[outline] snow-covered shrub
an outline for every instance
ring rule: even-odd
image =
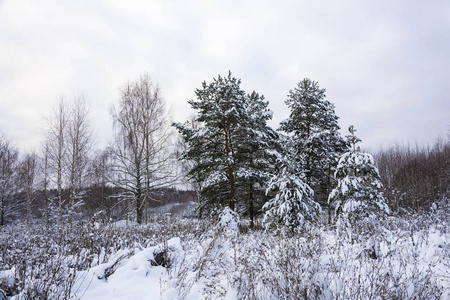
[[[236,259],[237,259],[238,247],[237,243],[239,235],[233,234],[236,232],[230,231],[223,234],[222,228],[215,228],[206,232],[197,240],[184,242],[185,256],[180,265],[174,267],[179,270],[175,275],[177,279],[176,286],[178,293],[177,299],[223,299],[234,292],[231,287],[238,277]],[[234,297],[229,299],[235,299]]]
[[[132,299],[150,298],[167,299],[299,299],[450,299],[450,233],[448,212],[440,207],[428,213],[365,219],[356,227],[342,227],[314,222],[304,224],[300,230],[271,232],[250,230],[244,234],[225,234],[210,222],[174,218],[171,224],[161,222],[144,225],[122,226],[88,226],[81,228],[77,235],[62,237],[57,233],[46,233],[40,227],[11,226],[3,227],[0,233],[0,288],[13,300],[28,298],[75,299],[90,300],[99,298]]]
[[[37,226],[30,228],[20,225],[18,226],[9,226],[3,231],[0,240],[1,263],[0,274],[0,286],[6,293],[8,297],[15,296],[11,299],[69,299],[71,294],[71,290],[77,278],[77,272],[84,258],[82,252],[74,253],[69,250],[72,248],[61,239],[62,243],[58,245],[54,235],[46,235],[42,228]],[[21,232],[20,236],[16,232]]]
[[[450,252],[448,245],[450,236],[430,228],[417,227],[412,219],[411,225],[415,230],[413,238],[408,227],[404,230],[397,227],[404,220],[396,219],[389,219],[391,230],[384,228],[382,223],[375,219],[366,219],[367,228],[378,228],[372,231],[361,231],[358,239],[352,241],[345,239],[337,232],[314,224],[302,234],[274,235],[261,232],[256,232],[246,236],[241,235],[238,248],[238,266],[241,276],[235,285],[238,291],[239,298],[248,299],[374,299],[446,299],[450,294],[449,275],[450,267],[445,258]]]
[[[241,276],[236,283],[239,299],[317,299],[324,292],[326,282],[316,275],[323,267],[318,261],[325,250],[322,239],[317,228],[302,235],[294,235],[282,231],[276,234],[257,232],[247,236],[245,241],[241,241],[240,250],[238,257],[238,268]]]
[[[53,228],[47,232],[44,226],[37,225],[30,227],[19,225],[6,226],[1,228],[0,237],[0,287],[9,297],[16,296],[16,300],[24,298],[29,299],[67,299],[76,298],[83,293],[91,278],[86,278],[84,271],[102,264],[110,263],[109,267],[104,270],[103,278],[106,279],[116,272],[124,260],[148,247],[163,243],[172,237],[179,236],[184,239],[192,239],[205,231],[204,224],[193,220],[182,219],[175,224],[168,225],[161,223],[156,223],[143,226],[102,226],[98,224],[86,224],[71,235],[64,229],[61,236],[57,229]],[[158,258],[163,258],[165,264],[174,262],[172,247],[168,244],[162,251],[153,253],[158,257],[154,263],[163,262]],[[82,286],[81,281],[87,284]]]
[[[222,230],[226,232],[231,232],[238,233],[240,229],[241,224],[239,214],[228,207],[226,207],[219,216],[219,221],[217,225],[217,229]]]

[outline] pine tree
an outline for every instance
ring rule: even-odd
[[[247,96],[245,108],[246,108],[248,119],[245,125],[240,127],[243,132],[244,137],[243,142],[239,144],[238,150],[239,160],[240,161],[238,173],[238,193],[244,205],[244,212],[250,219],[250,226],[253,226],[256,215],[261,212],[262,207],[269,199],[265,192],[272,173],[274,173],[274,167],[276,163],[279,135],[271,128],[267,125],[267,121],[272,118],[272,112],[268,108],[268,101],[263,100],[265,98],[254,91]]]
[[[218,213],[227,205],[234,211],[238,209],[249,216],[252,220],[267,198],[264,193],[268,180],[268,170],[273,164],[273,155],[270,150],[278,135],[265,123],[272,117],[272,113],[268,108],[268,102],[256,92],[248,95],[240,87],[241,81],[233,77],[230,72],[227,77],[219,77],[209,84],[204,82],[201,89],[196,89],[197,101],[189,101],[192,107],[197,110],[197,118],[194,123],[200,123],[204,126],[195,128],[188,124],[173,123],[182,135],[187,146],[180,159],[189,160],[193,163],[187,175],[201,186],[199,211],[201,215],[210,211]]]
[[[307,78],[299,82],[297,86],[294,90],[290,90],[286,104],[291,108],[291,113],[288,119],[281,122],[281,130],[289,134],[293,137],[295,150],[298,154],[297,160],[300,164],[300,169],[304,174],[304,181],[314,189],[318,201],[324,200],[333,186],[332,176],[338,157],[345,152],[347,145],[345,141],[339,133],[338,118],[335,113],[334,109],[334,105],[325,99],[325,89],[320,88],[317,82]]]
[[[267,193],[275,192],[275,197],[273,198],[262,207],[265,212],[263,223],[266,228],[282,225],[286,226],[292,229],[301,225],[306,220],[317,220],[321,211],[320,205],[314,201],[314,192],[309,185],[304,182],[298,174],[298,163],[292,155],[287,154],[279,159],[278,163],[281,167],[278,175],[272,177],[267,189]]]
[[[374,158],[368,153],[364,153],[355,145],[362,140],[355,136],[356,130],[351,125],[349,128],[350,133],[347,137],[353,147],[341,156],[334,176],[337,181],[337,187],[331,191],[328,202],[335,207],[335,213],[338,218],[342,217],[347,218],[352,222],[356,221],[358,218],[376,215],[380,213],[389,213],[389,209],[381,192],[382,186],[378,170],[374,164]]]
[[[227,205],[234,211],[236,206],[236,173],[238,169],[238,157],[237,152],[238,144],[242,138],[242,132],[241,127],[243,120],[247,119],[245,104],[246,94],[240,87],[241,81],[232,76],[230,71],[227,77],[220,76],[211,83],[202,82],[202,88],[195,91],[198,101],[190,100],[189,103],[193,109],[197,110],[198,117],[196,121],[202,123],[203,127],[197,129],[178,123],[173,123],[189,146],[180,159],[192,160],[196,162],[188,174],[191,179],[202,183],[201,200],[198,210],[201,215]]]

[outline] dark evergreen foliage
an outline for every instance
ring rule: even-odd
[[[325,89],[320,88],[317,82],[307,78],[299,82],[297,86],[294,90],[290,90],[286,103],[292,111],[288,119],[281,122],[280,130],[281,130],[292,136],[295,150],[298,154],[297,159],[300,164],[300,169],[304,176],[304,181],[313,188],[316,194],[316,199],[323,203],[333,184],[332,175],[336,166],[337,158],[346,150],[347,144],[338,131],[340,128],[338,124],[338,118],[335,114],[334,105],[325,99]]]
[[[268,179],[268,171],[271,165],[271,150],[277,139],[277,134],[265,124],[272,115],[264,98],[255,92],[248,96],[240,87],[241,81],[231,76],[231,71],[226,78],[219,75],[210,85],[203,81],[202,89],[196,89],[197,101],[188,101],[197,112],[197,121],[202,123],[203,127],[193,128],[186,124],[174,123],[188,145],[181,158],[195,162],[188,174],[191,179],[201,183],[201,199],[199,209],[200,214],[207,212],[219,212],[226,204],[233,210],[240,208],[252,218],[263,204],[265,197],[263,193],[265,183]]]
[[[228,205],[233,211],[235,208],[236,196],[237,146],[241,133],[239,120],[245,119],[244,100],[246,96],[244,91],[240,87],[240,80],[231,76],[231,71],[227,77],[220,76],[211,83],[202,82],[202,88],[195,91],[198,101],[190,100],[189,104],[197,111],[198,116],[197,121],[203,123],[204,127],[197,129],[193,129],[178,123],[174,124],[190,147],[184,152],[182,159],[193,160],[197,161],[188,174],[194,180],[202,183],[201,196],[201,201],[199,209],[200,214],[218,207]]]
[[[249,118],[244,126],[240,127],[243,131],[243,142],[239,144],[239,159],[241,162],[238,173],[238,188],[239,198],[243,200],[244,210],[244,215],[248,215],[252,226],[256,215],[260,213],[263,206],[269,198],[266,194],[266,189],[271,176],[275,172],[276,158],[276,153],[280,151],[279,134],[267,125],[267,121],[272,118],[272,113],[268,108],[268,102],[255,91],[248,95],[246,103],[246,109]]]
[[[300,226],[306,221],[318,220],[321,210],[320,205],[314,201],[314,191],[301,178],[302,176],[298,174],[298,163],[295,157],[295,152],[291,153],[287,149],[284,155],[278,158],[277,163],[280,168],[279,173],[271,177],[267,190],[268,194],[273,192],[274,197],[267,202],[263,208],[265,212],[263,223],[267,229],[281,225],[293,229]],[[285,146],[288,147],[289,143],[286,142]]]

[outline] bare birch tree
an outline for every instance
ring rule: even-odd
[[[114,141],[110,149],[113,159],[113,176],[110,181],[125,192],[124,198],[133,200],[137,223],[142,223],[144,209],[147,202],[152,199],[152,194],[156,189],[164,187],[176,181],[175,167],[176,162],[172,147],[172,137],[168,114],[165,108],[165,101],[161,96],[159,87],[148,75],[144,75],[139,80],[127,84],[121,91],[121,97],[117,106],[112,108],[111,113],[114,123]]]
[[[180,160],[181,176],[183,179],[183,184],[188,186],[193,189],[196,195],[196,199],[199,204],[200,202],[200,194],[202,187],[202,182],[198,180],[189,177],[189,171],[198,166],[201,162],[199,158],[195,158],[193,159],[184,159]],[[184,137],[179,134],[176,144],[176,156],[181,157],[189,148],[189,143],[185,141]],[[201,122],[197,121],[197,117],[194,113],[188,117],[188,118],[184,125],[195,130],[199,130],[202,126]]]
[[[53,110],[51,115],[47,120],[48,124],[47,137],[49,160],[49,164],[53,175],[52,178],[57,187],[58,209],[58,226],[60,233],[62,232],[63,186],[63,175],[65,168],[65,156],[67,152],[66,137],[66,132],[68,124],[68,114],[66,105],[64,99],[60,98],[57,106]]]
[[[93,138],[92,129],[89,118],[89,111],[84,96],[80,95],[68,103],[65,99],[61,98],[48,119],[47,138],[43,148],[43,162],[44,172],[43,187],[46,194],[49,184],[48,177],[56,184],[58,203],[58,225],[60,232],[63,225],[62,217],[63,207],[64,202],[63,195],[63,189],[69,188],[69,197],[68,201],[69,211],[69,219],[70,231],[72,227],[73,217],[75,206],[81,201],[81,189],[86,173],[88,162],[88,155],[93,143]],[[44,213],[47,226],[49,222],[49,211],[47,194],[44,196],[46,200]]]
[[[36,153],[31,153],[25,155],[25,156],[20,163],[18,169],[19,180],[20,180],[25,196],[26,210],[26,225],[29,226],[31,218],[32,210],[32,205],[35,199],[36,194],[36,190],[38,166],[38,161]]]
[[[92,127],[89,118],[89,111],[84,96],[80,95],[71,102],[70,113],[68,120],[67,133],[68,153],[67,157],[69,170],[68,179],[70,191],[69,198],[70,211],[69,212],[69,217],[70,231],[72,228],[73,219],[76,206],[82,203],[82,193],[83,182],[86,175],[89,151],[92,149],[93,139]]]
[[[40,187],[42,188],[44,201],[43,214],[44,221],[47,232],[50,225],[50,206],[49,191],[50,181],[49,183],[50,177],[50,151],[49,142],[47,139],[42,145],[42,151],[40,159],[42,174],[41,182]]]
[[[0,226],[5,225],[8,218],[13,215],[17,207],[17,203],[14,203],[15,175],[15,170],[18,157],[18,152],[11,144],[7,137],[0,132]]]

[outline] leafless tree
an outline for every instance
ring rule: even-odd
[[[80,204],[82,200],[82,194],[81,194],[84,178],[87,176],[88,156],[93,144],[93,133],[89,118],[89,111],[84,96],[80,95],[71,102],[70,113],[67,125],[67,139],[68,147],[67,164],[69,168],[68,180],[70,189],[69,200],[70,209],[69,214],[69,221],[70,227],[72,227],[74,211],[76,206]]]
[[[5,225],[7,218],[14,213],[15,209],[17,206],[13,199],[15,191],[15,185],[16,165],[18,158],[18,151],[13,147],[8,139],[5,135],[0,132],[0,226]]]
[[[127,84],[122,90],[118,105],[111,109],[111,113],[114,123],[114,141],[110,149],[113,159],[113,176],[110,181],[125,192],[124,198],[133,200],[136,216],[137,223],[143,223],[143,215],[147,201],[152,199],[152,192],[159,188],[164,187],[174,182],[176,178],[174,167],[176,163],[173,152],[171,128],[169,124],[169,115],[165,108],[165,100],[161,97],[159,88],[148,75],[144,75],[139,80]]]
[[[48,155],[49,163],[53,176],[51,177],[56,185],[58,202],[58,227],[61,234],[62,229],[63,189],[63,174],[66,166],[65,163],[65,158],[67,151],[66,132],[68,124],[68,111],[64,99],[60,98],[57,106],[53,110],[51,115],[47,120],[48,123],[47,134]]]
[[[69,224],[71,229],[73,219],[74,209],[76,205],[81,199],[81,188],[83,185],[88,163],[88,155],[93,143],[93,138],[92,129],[89,118],[89,111],[84,96],[81,95],[68,102],[62,97],[47,120],[48,124],[46,132],[46,140],[43,145],[43,185],[45,202],[44,215],[45,221],[48,227],[49,221],[49,200],[47,196],[47,191],[52,182],[56,186],[58,202],[58,225],[60,232],[63,225],[62,217],[63,205],[64,201],[63,196],[63,189],[69,188],[69,197],[68,201],[69,209]]]
[[[86,199],[85,207],[92,212],[92,214],[97,220],[100,219],[107,221],[112,217],[112,212],[117,206],[117,197],[115,197],[115,188],[109,184],[109,177],[111,170],[111,157],[110,152],[106,149],[94,152],[92,159],[90,159],[88,170],[88,175],[89,187]]]
[[[180,161],[181,175],[183,180],[183,184],[187,185],[189,188],[193,189],[196,195],[198,203],[200,201],[199,196],[200,198],[200,193],[202,186],[202,182],[198,181],[193,178],[188,180],[188,175],[189,171],[193,169],[197,165],[201,163],[197,160],[192,160],[184,159]],[[189,146],[187,142],[184,139],[182,135],[178,135],[176,146],[176,155],[178,158],[181,157],[184,152],[188,150]],[[203,125],[197,121],[197,116],[194,114],[190,115],[185,123],[186,126],[193,129],[200,129]]]
[[[48,191],[49,193],[50,179],[50,151],[49,142],[47,139],[42,145],[42,152],[40,156],[40,161],[42,173],[41,182],[40,186],[43,192],[44,203],[43,212],[43,216],[46,229],[48,231],[50,224],[50,201]]]
[[[395,146],[384,150],[380,150],[374,157],[377,165],[379,169],[383,184],[386,188],[385,195],[389,201],[390,207],[395,211],[399,207],[406,207],[416,209],[428,209],[432,204],[441,200],[445,197],[450,189],[450,142],[438,138],[432,147],[406,146]]]
[[[26,225],[29,226],[32,212],[32,205],[35,199],[36,194],[36,190],[38,166],[38,161],[37,156],[34,152],[30,154],[26,154],[24,158],[21,161],[18,167],[18,174],[21,185],[25,195],[26,203]]]

